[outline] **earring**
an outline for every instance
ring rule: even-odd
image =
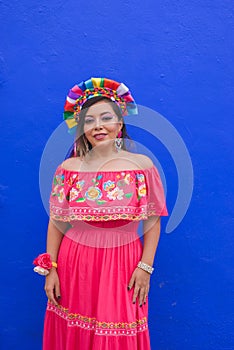
[[[74,145],[73,151],[74,157],[77,157],[77,147],[76,142],[75,140]]]
[[[119,152],[121,149],[123,145],[123,141],[121,137],[122,137],[122,131],[120,131],[115,139],[115,147],[117,152]]]

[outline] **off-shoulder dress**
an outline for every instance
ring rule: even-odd
[[[50,218],[56,222],[69,222],[69,228],[63,236],[58,255],[58,273],[60,282],[61,294],[59,305],[55,306],[48,302],[45,318],[43,342],[43,350],[73,350],[77,349],[86,350],[121,350],[125,349],[138,350],[150,350],[150,340],[148,326],[148,300],[141,308],[138,303],[132,304],[133,290],[127,291],[128,283],[134,270],[141,259],[143,248],[138,228],[141,220],[145,220],[151,216],[164,216],[168,215],[163,188],[159,173],[155,166],[141,170],[82,172],[68,170],[59,165],[54,174],[50,199]]]

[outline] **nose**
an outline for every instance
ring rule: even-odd
[[[102,122],[100,118],[96,118],[95,121],[95,129],[99,129],[103,127]]]

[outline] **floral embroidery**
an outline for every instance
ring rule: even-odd
[[[91,186],[91,188],[90,186],[85,194],[85,197],[90,200],[94,201],[101,198],[102,197],[102,193],[100,189],[97,187]]]
[[[64,175],[63,174],[61,175],[56,175],[54,178],[54,184],[57,185],[63,186],[64,184]]]
[[[72,186],[74,182],[78,177],[78,174],[72,174],[74,175],[70,176],[67,182],[69,186]]]
[[[79,191],[78,191],[74,188],[72,188],[70,192],[70,201],[72,201],[78,197]]]
[[[85,183],[85,181],[83,180],[76,182],[76,188],[80,191],[81,191]]]
[[[63,188],[59,191],[58,196],[58,200],[61,204],[64,200],[65,198],[64,188]]]
[[[57,195],[58,190],[59,186],[57,185],[55,185],[53,189],[52,195]]]
[[[57,185],[55,185],[51,194],[52,196],[56,196],[58,199],[59,203],[63,203],[63,202],[65,198],[64,187],[61,188],[61,190],[58,183]],[[58,178],[57,180],[55,176],[54,181],[54,182],[56,181],[57,183]],[[62,184],[61,183],[62,179],[59,179],[61,185],[60,186],[64,185]]]
[[[116,186],[113,190],[108,192],[107,197],[112,200],[119,199],[117,200],[122,200],[123,198],[124,193],[122,189],[120,189],[117,187]]]
[[[133,182],[134,180],[134,178],[130,175],[132,174],[127,174],[124,178],[125,182],[128,184]]]
[[[86,180],[80,179],[80,174],[72,174],[67,178],[66,182],[69,186],[67,196],[67,201],[81,203],[87,201],[87,200],[95,202],[98,206],[102,206],[109,201],[122,200],[125,198],[131,198],[134,194],[129,186],[131,183],[136,190],[138,200],[146,196],[147,192],[145,181],[145,177],[143,173],[137,173],[134,175],[128,172],[120,172],[116,174],[114,178],[108,179],[103,178],[103,174],[99,174],[91,179],[91,183],[88,185]],[[52,192],[52,196],[56,196],[60,204],[66,199],[64,188],[64,183],[65,179],[64,174],[59,174],[54,177],[54,187]]]
[[[114,182],[110,180],[106,181],[103,185],[103,189],[106,191],[108,191],[114,188],[115,186],[115,182]]]
[[[146,195],[146,187],[145,183],[141,185],[140,185],[138,189],[138,195],[141,199],[141,197],[145,197]]]
[[[143,182],[145,181],[145,178],[143,174],[136,174],[137,180],[142,183]]]

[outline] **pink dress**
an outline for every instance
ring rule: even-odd
[[[61,297],[57,308],[48,302],[45,319],[43,343],[43,350],[101,350],[150,350],[150,342],[147,318],[148,314],[148,300],[141,308],[138,301],[132,304],[133,290],[128,291],[127,287],[131,276],[141,258],[143,248],[138,231],[139,222],[153,215],[162,216],[168,215],[165,201],[163,188],[159,174],[155,166],[149,169],[139,170],[88,172],[80,172],[67,170],[59,166],[55,172],[50,199],[50,218],[58,221],[69,222],[71,226],[65,234],[60,247],[58,257],[58,273],[60,281]]]

